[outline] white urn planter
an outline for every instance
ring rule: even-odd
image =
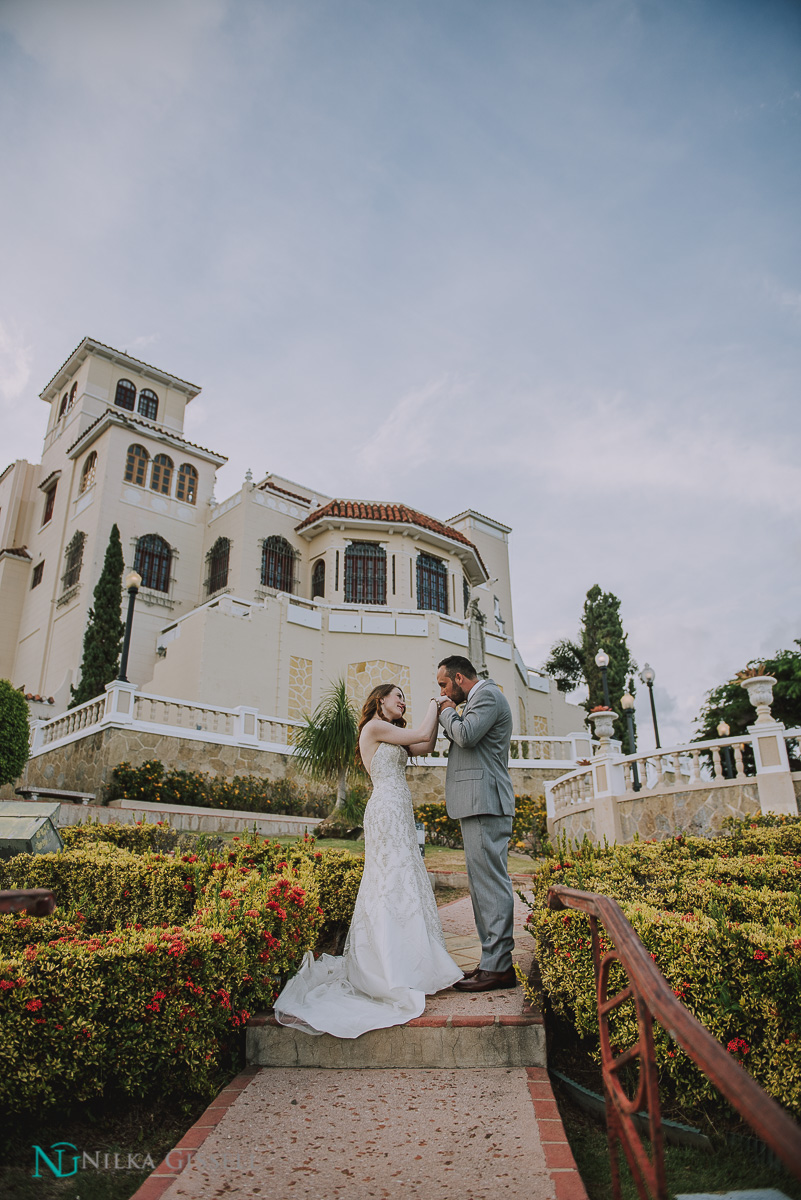
[[[757,676],[741,680],[741,686],[746,689],[751,703],[757,711],[757,717],[756,724],[762,725],[767,724],[773,724],[774,720],[771,714],[771,706],[773,698],[773,688],[777,681],[776,677],[768,676]]]
[[[594,732],[599,741],[598,755],[608,754],[610,742],[614,732],[614,721],[617,715],[612,709],[589,712],[589,720],[593,722]]]

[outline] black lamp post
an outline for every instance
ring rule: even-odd
[[[602,676],[602,680],[604,703],[607,708],[611,708],[608,685],[608,667],[610,659],[607,653],[601,647],[595,657],[595,662],[601,671]]]
[[[133,569],[125,578],[124,584],[129,596],[125,631],[118,680],[127,683],[127,669],[133,618],[134,607],[137,594],[143,578]]]
[[[636,744],[634,731],[633,712],[635,704],[634,696],[627,692],[621,696],[621,705],[624,711],[627,724],[628,735],[631,748],[631,753],[636,753]],[[632,762],[633,780],[633,788],[636,793],[640,790],[640,785],[637,762]]]
[[[722,747],[724,776],[726,778],[734,778],[736,774],[731,746]],[[725,721],[721,721],[717,727],[718,737],[725,738],[730,735],[730,727]]]
[[[655,672],[646,661],[642,671],[639,675],[640,680],[647,685],[649,692],[650,703],[656,746],[656,748],[661,748],[653,693],[653,689],[655,677]]]

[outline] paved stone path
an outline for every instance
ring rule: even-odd
[[[478,1067],[463,1069],[374,1068],[370,1069],[251,1067],[231,1082],[137,1192],[133,1200],[242,1200],[251,1197],[268,1200],[393,1200],[400,1197],[424,1200],[586,1200],[544,1067]],[[444,992],[430,998],[423,1019],[448,1015],[470,1025],[522,1013],[523,1002],[520,988],[481,995]],[[439,909],[450,950],[461,966],[474,967],[480,953],[468,897]],[[531,952],[522,927],[527,909],[517,901],[515,957],[524,965]]]

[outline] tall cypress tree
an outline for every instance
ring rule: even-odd
[[[124,567],[124,559],[118,526],[114,524],[111,530],[102,571],[95,589],[84,638],[80,680],[77,687],[71,687],[71,708],[103,694],[106,685],[117,677],[124,627],[121,617],[122,593],[122,574]]]
[[[554,644],[543,669],[555,678],[559,689],[565,692],[573,691],[581,682],[586,683],[589,692],[588,699],[582,703],[587,712],[604,703],[602,672],[595,662],[595,656],[601,648],[609,655],[610,661],[607,670],[607,678],[611,708],[622,715],[620,699],[626,689],[627,677],[636,673],[637,666],[630,654],[620,615],[620,599],[611,593],[604,593],[597,584],[589,589],[585,601],[578,643],[563,638]],[[635,748],[628,744],[627,724],[621,715],[615,723],[615,736],[621,740],[624,752],[631,753]]]

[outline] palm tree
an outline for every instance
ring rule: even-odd
[[[294,740],[295,760],[300,770],[315,780],[326,782],[336,780],[336,803],[334,812],[342,808],[345,799],[348,775],[356,769],[355,754],[357,742],[357,715],[348,697],[344,680],[340,679],[323,697],[313,715],[308,717]]]

